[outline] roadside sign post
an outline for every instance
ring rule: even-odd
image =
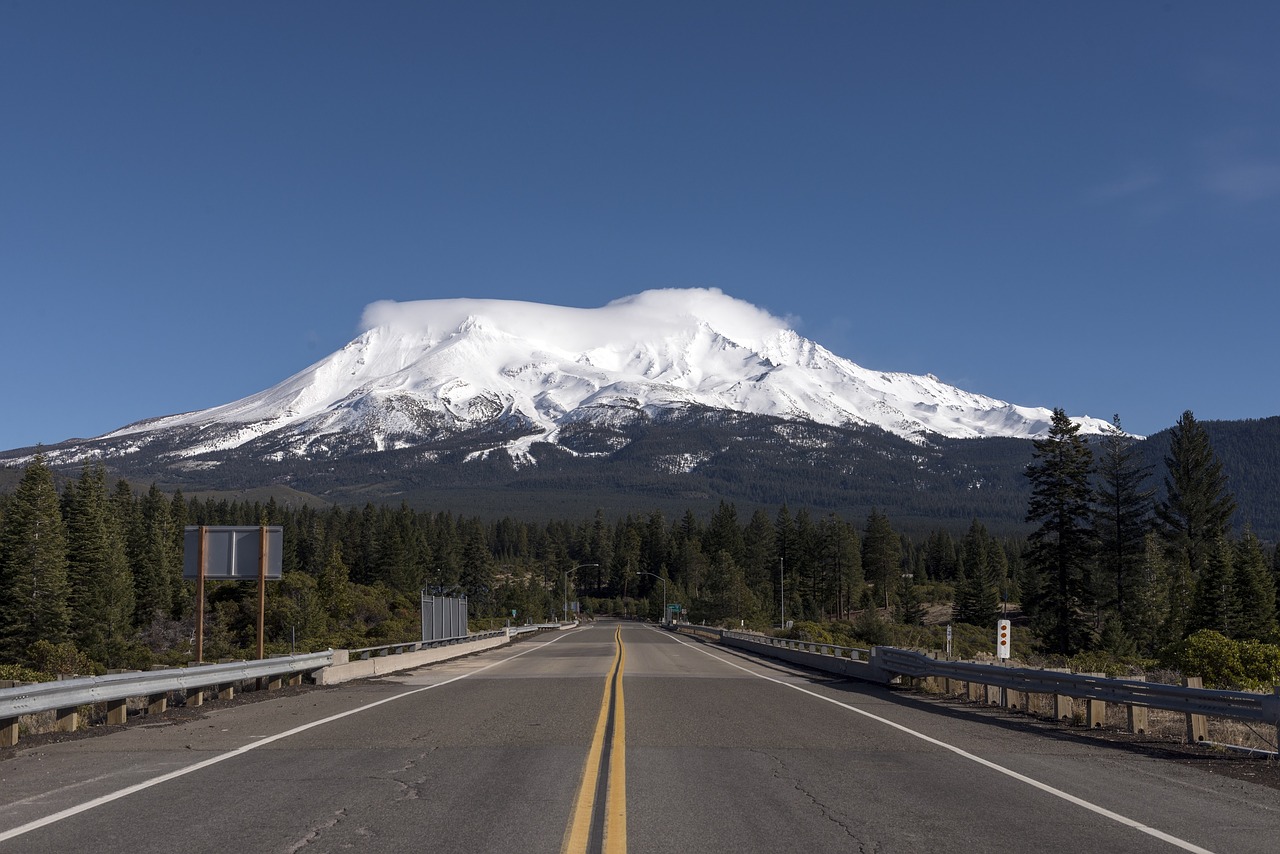
[[[266,596],[266,573],[265,568],[268,563],[268,531],[266,526],[262,526],[260,530],[259,547],[260,564],[261,569],[258,574],[258,607],[256,656],[258,660],[263,660],[264,655],[265,600]]]
[[[259,661],[264,655],[266,580],[279,580],[282,574],[283,535],[281,526],[189,526],[184,529],[184,554],[183,577],[195,579],[197,604],[195,649],[196,661],[203,662],[203,640],[206,578],[221,580],[256,580],[258,585],[257,654]]]

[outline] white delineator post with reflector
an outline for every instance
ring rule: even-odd
[[[1009,620],[1005,619],[998,620],[997,637],[997,658],[1003,660],[1010,658],[1011,624]]]

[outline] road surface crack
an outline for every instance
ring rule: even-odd
[[[415,770],[419,763],[437,749],[433,747],[429,750],[420,754],[414,759],[410,759],[400,768],[390,772],[389,779],[399,787],[395,800],[397,801],[422,799],[422,788],[427,779],[427,774],[408,779],[401,779],[411,771]]]
[[[771,759],[774,766],[773,773],[774,779],[791,784],[793,788],[807,799],[820,813],[823,818],[835,825],[846,835],[858,844],[858,854],[878,854],[883,850],[879,841],[866,842],[860,838],[852,827],[844,820],[840,811],[828,805],[807,788],[800,778],[790,771],[780,757],[767,752],[764,754]]]
[[[334,828],[347,817],[347,811],[345,807],[337,811],[332,818],[314,825],[303,838],[286,849],[289,854],[293,854],[318,841],[325,832]]]

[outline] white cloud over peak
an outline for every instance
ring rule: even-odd
[[[672,289],[650,290],[614,300],[599,308],[566,307],[511,300],[461,298],[399,302],[388,300],[374,302],[365,308],[361,326],[364,331],[383,326],[440,340],[456,331],[469,320],[498,332],[515,331],[527,336],[532,329],[546,346],[582,351],[600,347],[616,347],[666,336],[705,323],[736,343],[756,349],[780,331],[793,329],[793,322],[776,317],[750,303],[730,296],[716,288]]]

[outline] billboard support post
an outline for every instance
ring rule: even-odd
[[[268,530],[265,525],[260,528],[259,549],[258,598],[257,640],[257,659],[261,661],[264,657],[264,636],[265,614],[266,583],[268,548]]]
[[[203,643],[206,578],[228,580],[256,580],[258,587],[257,641],[256,649],[259,661],[264,657],[266,580],[279,580],[282,576],[283,532],[282,526],[201,526],[187,526],[184,531],[183,577],[196,580],[197,614],[196,618],[195,657],[197,662],[203,662]]]
[[[197,558],[198,572],[196,583],[197,590],[196,592],[197,604],[195,638],[195,659],[197,663],[203,663],[203,638],[205,601],[204,580],[207,568],[206,543],[207,526],[200,526],[198,537],[198,554]]]

